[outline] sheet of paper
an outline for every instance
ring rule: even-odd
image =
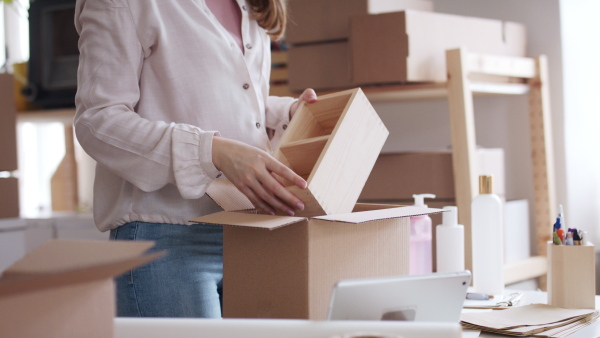
[[[504,310],[478,313],[465,313],[461,315],[461,320],[472,324],[497,329],[513,328],[528,325],[539,325],[559,322],[571,318],[592,313],[596,310],[582,309],[564,309],[542,304],[532,304]]]

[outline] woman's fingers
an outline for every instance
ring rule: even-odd
[[[306,181],[296,174],[290,169],[262,150],[237,141],[214,137],[213,142],[213,162],[238,189],[247,196],[254,206],[272,214],[276,209],[293,216],[294,210],[304,210],[303,202],[280,183],[273,175],[278,175],[302,188],[306,188]]]

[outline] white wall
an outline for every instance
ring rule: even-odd
[[[528,55],[533,56],[544,54],[548,56],[550,73],[551,101],[558,202],[566,205],[569,210],[566,200],[565,157],[563,121],[562,64],[560,29],[559,0],[433,0],[436,12],[489,18],[519,22],[527,25]],[[503,97],[478,97],[474,101],[477,144],[486,147],[500,147],[505,149],[506,173],[506,196],[508,200],[526,198],[533,202],[533,190],[529,132],[528,105],[527,96]],[[450,134],[447,101],[443,100],[376,104],[375,107],[392,133],[384,147],[384,152],[415,150],[426,150],[450,146]]]
[[[566,157],[567,207],[566,212],[567,226],[587,229],[593,242],[600,243],[600,232],[598,228],[600,217],[600,156],[598,155],[600,146],[600,53],[600,0],[561,0],[560,4],[563,39],[564,80],[562,89],[564,90],[564,120]]]

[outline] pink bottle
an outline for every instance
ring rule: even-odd
[[[432,273],[432,221],[430,217],[426,215],[421,216],[414,216],[410,218],[410,258],[409,271],[410,275],[415,275],[428,274]],[[424,202],[424,198],[435,198],[436,196],[432,194],[415,194],[413,197],[415,201],[415,206],[423,207],[427,207]]]

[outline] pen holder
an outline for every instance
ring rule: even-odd
[[[548,298],[548,304],[563,308],[595,309],[595,246],[589,243],[582,245],[555,245],[548,241],[547,248],[548,267],[547,274]]]

